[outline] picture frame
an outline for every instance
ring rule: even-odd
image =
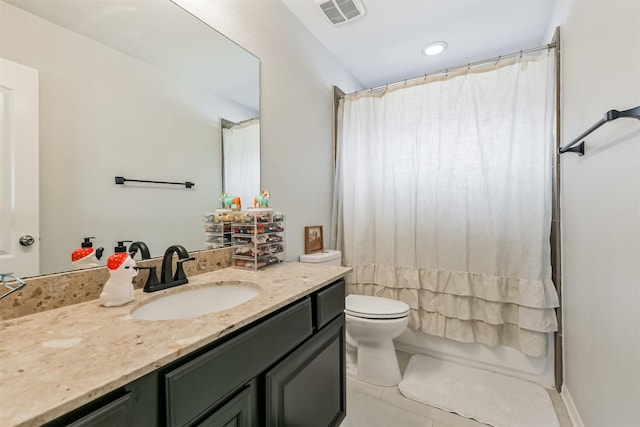
[[[321,225],[315,226],[305,226],[305,254],[310,254],[324,251],[323,244],[323,229]]]

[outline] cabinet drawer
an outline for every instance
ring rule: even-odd
[[[183,426],[199,417],[239,386],[265,370],[312,334],[312,311],[310,297],[268,319],[191,361],[168,373],[164,376],[166,398],[167,424],[171,426]]]
[[[336,317],[344,312],[345,304],[345,282],[343,279],[316,293],[315,326],[320,329]]]
[[[70,427],[124,426],[132,426],[132,407],[131,392],[96,410],[68,425]]]

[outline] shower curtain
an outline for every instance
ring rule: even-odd
[[[224,191],[234,197],[238,195],[244,208],[253,206],[253,198],[260,193],[260,118],[256,118],[222,129],[223,165]]]
[[[382,296],[404,301],[411,306],[409,326],[427,333],[460,341],[513,347],[532,357],[546,355],[548,333],[558,329],[554,309],[559,303],[551,278],[550,243],[553,142],[553,54],[527,56],[406,85],[382,93],[368,92],[347,96],[341,101],[334,191],[333,236],[337,247],[342,250],[345,264],[354,268],[347,281],[348,293]]]

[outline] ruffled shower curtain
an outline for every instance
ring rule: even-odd
[[[239,196],[244,209],[253,206],[253,198],[260,193],[260,120],[256,118],[222,129],[223,151],[223,161],[224,191],[233,197]]]
[[[553,142],[552,113],[553,54],[523,58],[458,73],[380,93],[365,93],[347,96],[342,100],[334,192],[334,237],[338,248],[342,250],[345,264],[354,268],[347,281],[348,293],[383,296],[403,301],[411,306],[409,326],[427,333],[460,341],[513,347],[530,356],[541,356],[547,353],[548,333],[558,329],[554,308],[558,306],[558,297],[551,279],[550,244]]]

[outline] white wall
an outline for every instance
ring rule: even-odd
[[[340,66],[332,55],[305,29],[288,9],[278,0],[175,0],[181,5],[260,58],[261,64],[261,183],[264,188],[271,190],[271,206],[286,211],[286,254],[288,260],[297,260],[299,255],[304,253],[304,225],[323,225],[325,246],[329,246],[328,234],[330,230],[333,175],[332,108],[332,86],[336,85],[348,92],[361,88],[353,78]]]
[[[202,212],[218,208],[221,189],[220,116],[233,120],[253,117],[255,113],[181,80],[168,73],[0,1],[2,22],[0,36],[0,56],[36,68],[40,71],[40,230],[41,274],[71,269],[70,253],[81,245],[82,237],[95,236],[95,246],[105,246],[105,261],[118,240],[144,240],[155,256],[160,256],[170,244],[181,244],[190,250],[203,249]],[[135,179],[196,182],[193,189],[151,186],[145,188],[115,185],[115,175]]]
[[[563,155],[563,183],[562,188],[564,272],[565,358],[566,381],[585,424],[592,426],[614,426],[640,425],[640,282],[640,135],[637,122],[621,119],[602,128],[589,139],[585,158]],[[303,225],[324,224],[326,233],[330,222],[331,166],[331,85],[335,84],[348,91],[357,89],[356,83],[300,25],[279,1],[226,0],[222,1],[176,0],[261,59],[261,95],[263,184],[274,192],[272,204],[287,211],[288,258],[292,259],[303,251]],[[563,24],[563,138],[566,142],[595,122],[609,109],[634,107],[640,104],[640,3],[636,1],[582,1],[572,3]]]
[[[583,158],[570,153],[562,156],[562,180],[561,193],[563,261],[563,296],[565,385],[584,424],[588,426],[640,426],[640,121],[628,119],[619,119],[604,126],[586,138],[586,153]],[[575,1],[570,3],[562,27],[562,140],[565,145],[612,109],[624,110],[640,106],[640,1]]]

